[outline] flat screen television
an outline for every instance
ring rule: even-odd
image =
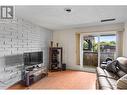
[[[43,52],[41,51],[37,52],[33,52],[25,53],[23,55],[24,61],[24,65],[34,65],[43,63]]]

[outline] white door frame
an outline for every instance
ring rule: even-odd
[[[85,36],[81,34],[80,37],[80,66],[82,69],[83,65],[83,36]]]

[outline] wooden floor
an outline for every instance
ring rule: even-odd
[[[12,90],[16,89],[14,90],[19,89],[17,90],[22,89],[87,89],[85,90],[91,89],[95,89],[96,75],[93,73],[84,72],[78,71],[61,71],[59,72],[54,72],[48,73],[50,74],[46,77],[37,82],[32,85],[28,87],[22,86],[24,85],[18,84],[14,85],[8,88],[9,90],[14,89]]]

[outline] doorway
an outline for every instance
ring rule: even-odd
[[[101,65],[102,62],[106,60],[106,58],[111,58],[113,61],[116,57],[116,34],[107,34],[99,35],[101,34],[95,35],[90,35],[92,34],[88,35],[82,36],[82,47],[83,51],[82,56],[83,54],[82,59],[83,57],[82,67],[84,68],[88,67],[86,68],[96,68],[96,67]]]

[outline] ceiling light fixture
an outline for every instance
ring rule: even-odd
[[[102,22],[113,21],[117,19],[114,18],[112,19],[106,19],[100,21]]]
[[[71,8],[65,8],[64,10],[68,13],[70,13],[72,11]]]

